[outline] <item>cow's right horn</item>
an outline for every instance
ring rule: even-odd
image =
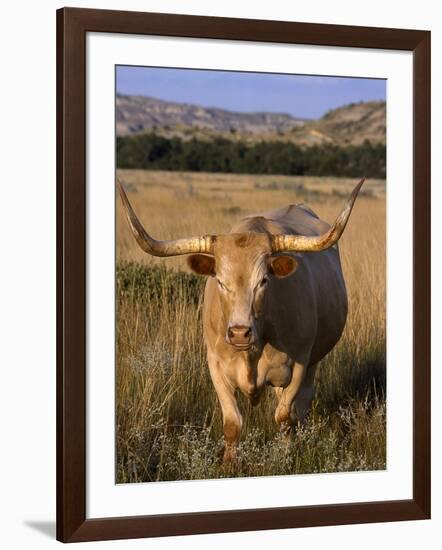
[[[188,238],[184,238],[173,240],[161,241],[153,239],[145,230],[135,213],[128,199],[122,184],[118,179],[117,184],[128,222],[138,244],[146,253],[156,256],[163,257],[197,253],[213,254],[213,245],[215,240],[215,236],[209,235]]]
[[[333,225],[328,231],[321,235],[315,236],[309,236],[286,234],[280,234],[272,235],[272,248],[273,252],[295,251],[300,252],[316,252],[326,250],[335,244],[340,238],[345,228],[357,196],[366,178],[363,178],[355,187],[347,203]]]

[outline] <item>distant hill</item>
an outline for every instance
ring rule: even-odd
[[[166,137],[178,137],[186,141],[193,138],[205,141],[211,141],[219,136],[234,141],[240,141],[252,144],[261,141],[279,141],[293,143],[304,147],[314,145],[332,144],[341,145],[359,145],[367,139],[376,144],[385,143],[386,129],[386,102],[367,102],[347,105],[331,111],[318,120],[304,120],[284,113],[262,112],[241,113],[215,108],[208,108],[187,104],[169,102],[149,97],[137,96],[117,95],[116,106],[116,117],[117,135],[122,136],[144,133],[153,133]]]
[[[366,139],[374,143],[385,143],[386,139],[386,103],[383,101],[366,102],[350,104],[328,112],[325,116],[316,121],[309,123],[308,128],[311,132],[317,131],[329,137],[332,141],[342,145],[349,144],[358,145],[363,143]]]
[[[266,112],[248,113],[240,113],[217,108],[206,108],[194,105],[169,102],[149,97],[117,95],[116,107],[117,111],[117,135],[125,135],[167,126],[177,126],[212,130],[218,132],[229,132],[234,131],[252,133],[260,133],[268,131],[285,132],[303,125],[303,121],[283,113],[270,113]]]

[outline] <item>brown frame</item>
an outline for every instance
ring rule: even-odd
[[[423,519],[430,518],[430,31],[376,28],[149,13],[64,8],[57,11],[57,539],[66,542],[224,532]],[[414,52],[414,97],[413,274],[414,279],[413,320],[413,499],[406,500],[178,514],[86,519],[86,330],[86,199],[85,72],[86,64],[85,49],[86,35],[88,31],[222,39],[402,50]]]

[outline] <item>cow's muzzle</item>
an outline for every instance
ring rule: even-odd
[[[248,349],[254,342],[254,336],[252,327],[248,326],[240,325],[235,325],[229,327],[227,331],[227,342],[239,349]]]

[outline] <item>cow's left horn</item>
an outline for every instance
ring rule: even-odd
[[[161,241],[153,239],[145,230],[135,213],[128,199],[122,184],[117,180],[118,187],[129,225],[138,243],[142,250],[151,255],[164,257],[181,255],[195,253],[213,254],[213,246],[215,237],[210,235],[172,240]]]
[[[282,234],[272,235],[272,250],[275,252],[293,251],[304,252],[314,252],[326,250],[335,244],[341,236],[346,226],[355,201],[361,187],[365,180],[364,177],[354,189],[345,207],[340,214],[331,228],[324,234],[317,236],[309,236]]]

